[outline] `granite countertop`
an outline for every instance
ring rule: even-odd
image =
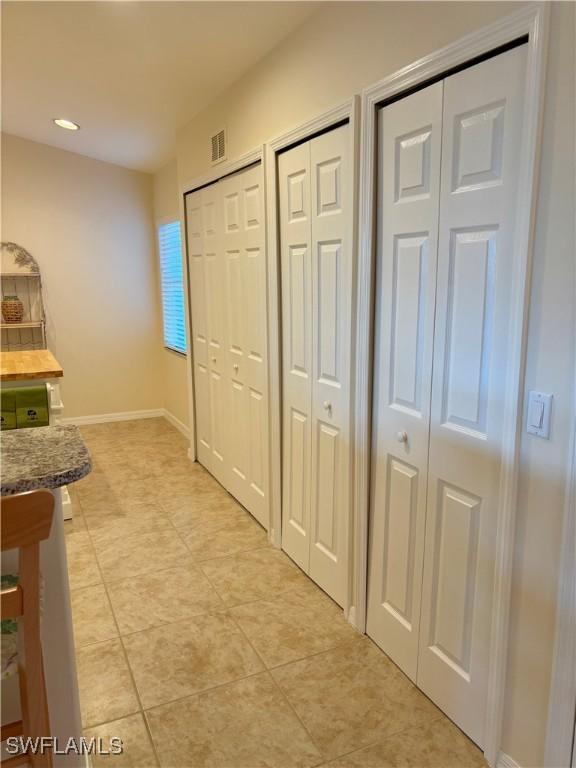
[[[77,426],[68,426],[51,426],[10,430],[2,432],[0,442],[1,476],[1,496],[44,488],[54,489],[79,480],[91,471],[91,457]]]

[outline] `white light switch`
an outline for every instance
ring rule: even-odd
[[[552,395],[530,390],[529,394],[527,416],[527,432],[547,439],[549,438],[550,428],[550,418],[552,399]]]

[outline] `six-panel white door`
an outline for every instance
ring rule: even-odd
[[[350,444],[352,304],[353,283],[352,218],[353,189],[350,158],[349,128],[347,124],[281,154],[278,164],[281,246],[283,356],[283,548],[337,603],[344,604],[348,575],[347,549],[350,518]]]
[[[268,401],[266,271],[264,240],[262,169],[257,165],[188,195],[186,199],[190,280],[197,449],[199,461],[267,528],[269,524],[268,495]]]

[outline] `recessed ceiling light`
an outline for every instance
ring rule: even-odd
[[[58,126],[65,129],[74,131],[79,130],[80,126],[72,121],[62,118],[56,118],[52,121]]]

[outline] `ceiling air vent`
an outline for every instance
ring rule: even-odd
[[[212,164],[218,163],[226,158],[226,134],[224,128],[211,137],[211,160]]]

